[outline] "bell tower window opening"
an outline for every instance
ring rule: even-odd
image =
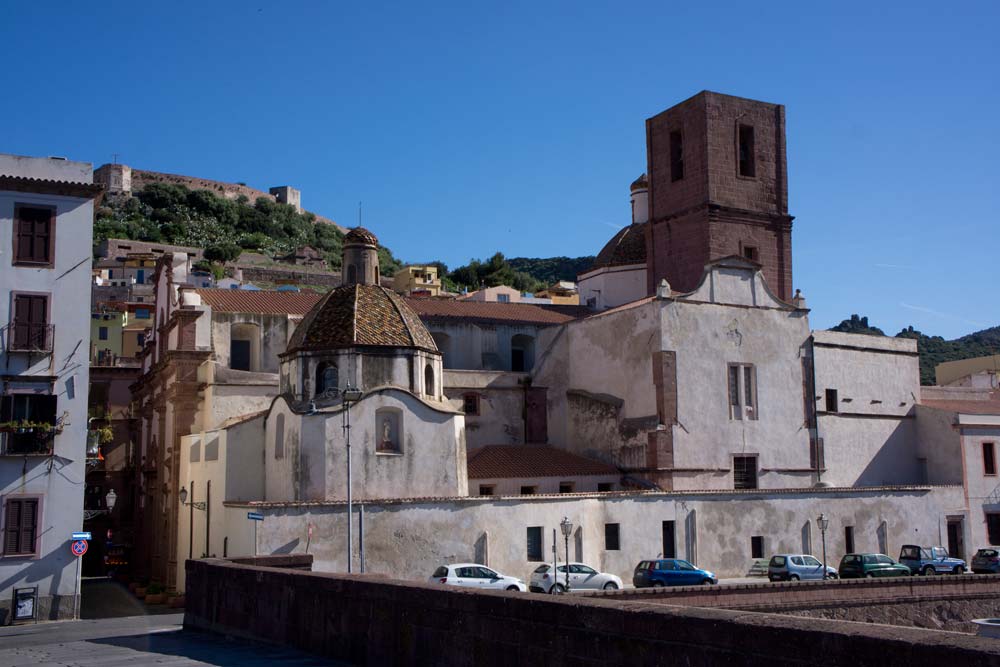
[[[754,129],[752,126],[744,125],[740,124],[738,130],[738,161],[739,175],[746,177],[755,177]]]
[[[427,364],[425,368],[425,394],[431,396],[435,396],[434,377],[434,371],[431,364]]]

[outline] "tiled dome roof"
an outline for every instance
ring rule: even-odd
[[[648,189],[649,186],[647,176],[644,172],[640,177],[633,182],[630,187],[630,191],[634,191],[640,189]]]
[[[414,347],[437,352],[435,342],[417,315],[402,298],[390,290],[376,285],[354,284],[340,287],[326,294],[304,317],[291,338],[287,351],[332,349],[359,346]]]
[[[360,226],[351,229],[346,235],[343,240],[343,244],[363,244],[377,246],[378,242],[377,237],[370,231]]]
[[[590,270],[602,267],[646,263],[645,223],[635,223],[620,230],[602,249],[598,254]]]

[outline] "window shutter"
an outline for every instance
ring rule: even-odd
[[[49,239],[51,226],[48,211],[39,210],[34,223],[34,240],[33,257],[34,261],[47,263],[50,261],[49,254]]]
[[[5,554],[12,554],[17,553],[20,530],[21,501],[8,500],[6,504],[6,512],[3,550]]]
[[[21,521],[20,542],[19,547],[21,553],[33,553],[35,549],[35,541],[37,518],[37,514],[38,500],[25,500],[21,502]]]
[[[30,297],[19,295],[15,296],[14,309],[13,342],[17,348],[22,349],[28,345],[30,329],[31,307]]]

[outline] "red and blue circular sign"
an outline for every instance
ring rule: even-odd
[[[87,552],[88,548],[88,542],[85,540],[78,540],[71,543],[71,551],[74,556],[81,557]]]

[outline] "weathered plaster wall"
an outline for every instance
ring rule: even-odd
[[[588,475],[584,476],[566,475],[558,477],[488,478],[474,478],[469,480],[469,491],[471,495],[486,495],[481,493],[481,487],[486,486],[492,487],[492,495],[513,496],[520,495],[522,487],[529,486],[535,488],[534,494],[560,494],[560,485],[566,483],[572,484],[572,493],[589,493],[598,492],[598,484],[610,484],[608,491],[620,490],[621,475]]]
[[[523,383],[529,376],[525,373],[515,373],[500,371],[478,371],[446,370],[444,374],[444,393],[452,408],[459,411],[464,410],[464,397],[470,393],[479,397],[479,415],[465,414],[465,431],[469,452],[484,445],[497,444],[519,444],[524,442],[525,429],[524,420],[524,409],[525,391]]]
[[[743,576],[751,566],[751,536],[763,536],[766,554],[784,551],[820,553],[820,534],[814,520],[823,512],[831,519],[826,541],[829,562],[838,562],[845,550],[844,526],[853,526],[857,551],[878,551],[883,544],[887,553],[897,554],[901,545],[916,540],[941,541],[948,508],[962,503],[960,486],[901,490],[828,489],[773,493],[667,494],[663,493],[584,496],[475,497],[437,500],[365,503],[365,546],[368,572],[421,581],[443,562],[480,561],[511,575],[526,578],[537,564],[526,559],[526,528],[542,526],[544,558],[551,558],[552,530],[556,529],[561,553],[562,537],[557,525],[566,516],[576,525],[570,544],[571,556],[630,581],[636,562],[663,553],[662,522],[675,521],[676,554],[722,576]],[[304,545],[309,522],[316,526],[310,552],[315,555],[317,569],[329,571],[345,570],[345,507],[341,504],[260,506],[266,518],[261,527],[260,553],[281,552],[294,542]],[[621,550],[605,549],[605,527],[609,523],[619,523]]]
[[[512,341],[514,336],[527,336],[535,342],[525,351],[525,368],[530,371],[538,357],[538,337],[543,327],[529,324],[504,324],[470,323],[441,318],[437,319],[428,318],[423,320],[436,342],[444,358],[444,367],[448,369],[506,371],[512,370]]]
[[[597,310],[612,308],[645,297],[647,293],[647,277],[645,264],[604,267],[580,275],[578,286],[581,305],[589,305],[590,299],[594,299],[593,307]]]

